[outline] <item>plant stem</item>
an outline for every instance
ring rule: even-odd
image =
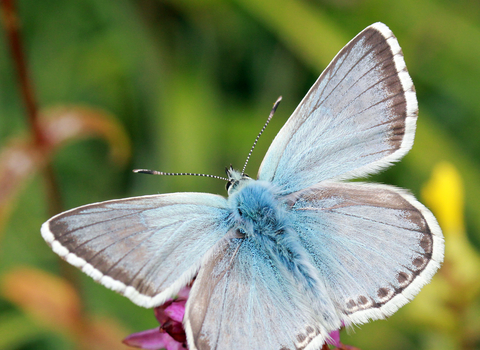
[[[20,28],[19,18],[15,4],[15,0],[1,0],[3,20],[7,35],[11,54],[18,76],[21,91],[21,95],[23,99],[35,149],[39,150],[42,152],[48,152],[48,141],[42,131],[38,116],[38,107],[31,78],[26,61]],[[47,160],[43,172],[46,185],[46,191],[48,199],[49,210],[49,214],[52,215],[62,211],[63,207],[57,181],[51,163]]]
[[[0,0],[4,26],[7,34],[11,55],[15,66],[19,81],[22,96],[32,136],[33,147],[37,150],[41,152],[44,159],[43,174],[46,189],[47,201],[49,208],[49,214],[53,216],[63,210],[63,205],[56,176],[50,160],[50,156],[52,151],[48,139],[42,130],[42,126],[39,120],[39,112],[32,81],[30,77],[20,29],[19,17],[16,10],[15,0]],[[59,259],[61,275],[80,293],[81,290],[76,271],[74,271],[73,267],[63,260]],[[87,325],[82,311],[82,318],[81,322],[83,326]],[[80,350],[89,348],[83,345],[79,345]]]
[[[14,0],[1,0],[3,15],[3,19],[13,60],[15,65],[26,110],[27,115],[34,139],[36,145],[44,147],[45,141],[40,128],[37,117],[38,109],[31,81],[29,78],[29,74],[25,58],[19,27],[19,18],[18,18],[15,5]]]

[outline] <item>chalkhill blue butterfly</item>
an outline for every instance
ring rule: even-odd
[[[432,213],[405,190],[386,185],[344,181],[377,172],[403,157],[413,145],[418,108],[414,87],[406,67],[401,49],[393,33],[383,23],[375,23],[361,32],[341,50],[321,75],[272,142],[263,160],[256,180],[231,167],[227,169],[228,197],[204,193],[173,193],[114,200],[87,205],[58,214],[42,225],[42,236],[57,254],[105,286],[124,295],[142,307],[155,307],[165,302],[196,276],[186,307],[184,322],[189,348],[202,350],[319,349],[332,331],[344,326],[387,317],[411,300],[432,277],[442,263],[444,247],[442,232]]]

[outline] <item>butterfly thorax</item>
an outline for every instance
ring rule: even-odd
[[[298,242],[297,232],[289,225],[291,212],[288,203],[282,200],[271,183],[249,178],[242,178],[233,190],[229,194],[229,202],[232,214],[236,234],[236,238],[242,238],[248,241],[266,254],[283,273],[294,279],[297,283],[301,283],[305,289],[318,288],[317,278],[303,248]]]
[[[261,235],[273,237],[283,233],[285,226],[285,210],[276,197],[271,185],[267,182],[254,180],[250,178],[245,179],[241,179],[236,185],[233,191],[230,191],[229,200],[237,230],[243,235],[247,237],[252,237]]]

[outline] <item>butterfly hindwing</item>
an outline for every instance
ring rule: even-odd
[[[343,313],[344,323],[363,323],[370,319],[380,319],[390,315],[413,298],[425,284],[427,284],[442,262],[444,247],[442,234],[437,222],[431,212],[405,191],[391,186],[355,183],[323,183],[289,196],[291,208],[295,213],[293,226],[325,284],[331,298],[335,301],[337,309]]]
[[[211,350],[215,349],[246,350],[269,349],[286,350],[315,349],[322,345],[328,334],[323,324],[317,321],[324,310],[316,310],[302,291],[296,281],[275,261],[275,257],[269,255],[264,248],[250,239],[236,239],[229,241],[225,240],[218,247],[217,251],[203,265],[193,285],[187,304],[184,321],[189,345],[192,349]],[[331,313],[335,312],[330,305]]]
[[[137,197],[92,204],[67,211],[52,218],[42,226],[42,236],[57,254],[107,287],[123,294],[139,305],[149,307],[160,305],[191,280],[199,269],[201,260],[207,253],[227,232],[228,213],[226,199],[216,195],[200,193],[176,193],[171,194]]]
[[[273,141],[263,161],[258,175],[258,179],[269,181],[278,186],[284,194],[301,190],[328,179],[347,179],[374,173],[403,157],[412,146],[417,115],[417,103],[414,87],[406,68],[401,49],[393,33],[383,23],[376,23],[360,33],[341,50],[315,83]]]

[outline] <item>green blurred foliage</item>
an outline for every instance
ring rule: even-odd
[[[223,182],[211,179],[188,177],[157,177],[131,173],[132,168],[147,168],[178,172],[199,172],[222,175],[225,166],[241,167],[252,143],[277,97],[282,94],[283,101],[252,156],[246,172],[254,176],[270,142],[321,72],[337,52],[363,28],[377,21],[385,22],[398,38],[418,93],[420,111],[415,146],[402,162],[381,174],[367,179],[408,188],[418,197],[437,163],[447,160],[459,173],[465,187],[465,241],[475,256],[480,245],[480,145],[478,134],[480,127],[480,2],[473,0],[448,1],[442,0],[302,0],[119,0],[111,1],[89,0],[18,0],[17,7],[28,63],[40,108],[67,105],[89,106],[108,111],[127,132],[132,145],[132,157],[127,165],[119,166],[109,161],[107,143],[99,138],[69,143],[55,154],[53,164],[65,209],[101,200],[176,191],[204,191],[225,194]],[[480,349],[479,341],[463,342],[457,338],[480,332],[478,315],[449,312],[437,314],[437,322],[414,322],[412,314],[430,311],[411,304],[386,321],[376,321],[341,337],[344,342],[365,349]],[[40,225],[50,216],[43,176],[39,173],[24,184],[0,240],[0,277],[21,264],[60,274],[58,260],[39,235]],[[72,339],[44,328],[22,312],[16,305],[0,297],[0,348],[5,349],[75,349]],[[142,309],[78,273],[83,306],[88,312],[113,318],[129,332],[155,327],[156,322],[151,311]],[[17,79],[3,29],[0,38],[0,150],[11,137],[27,134],[29,130]],[[478,310],[480,300],[472,286],[466,286],[474,296],[460,310]],[[432,295],[443,295],[442,284],[453,283],[448,278],[438,284]],[[446,296],[431,307],[450,305]]]

